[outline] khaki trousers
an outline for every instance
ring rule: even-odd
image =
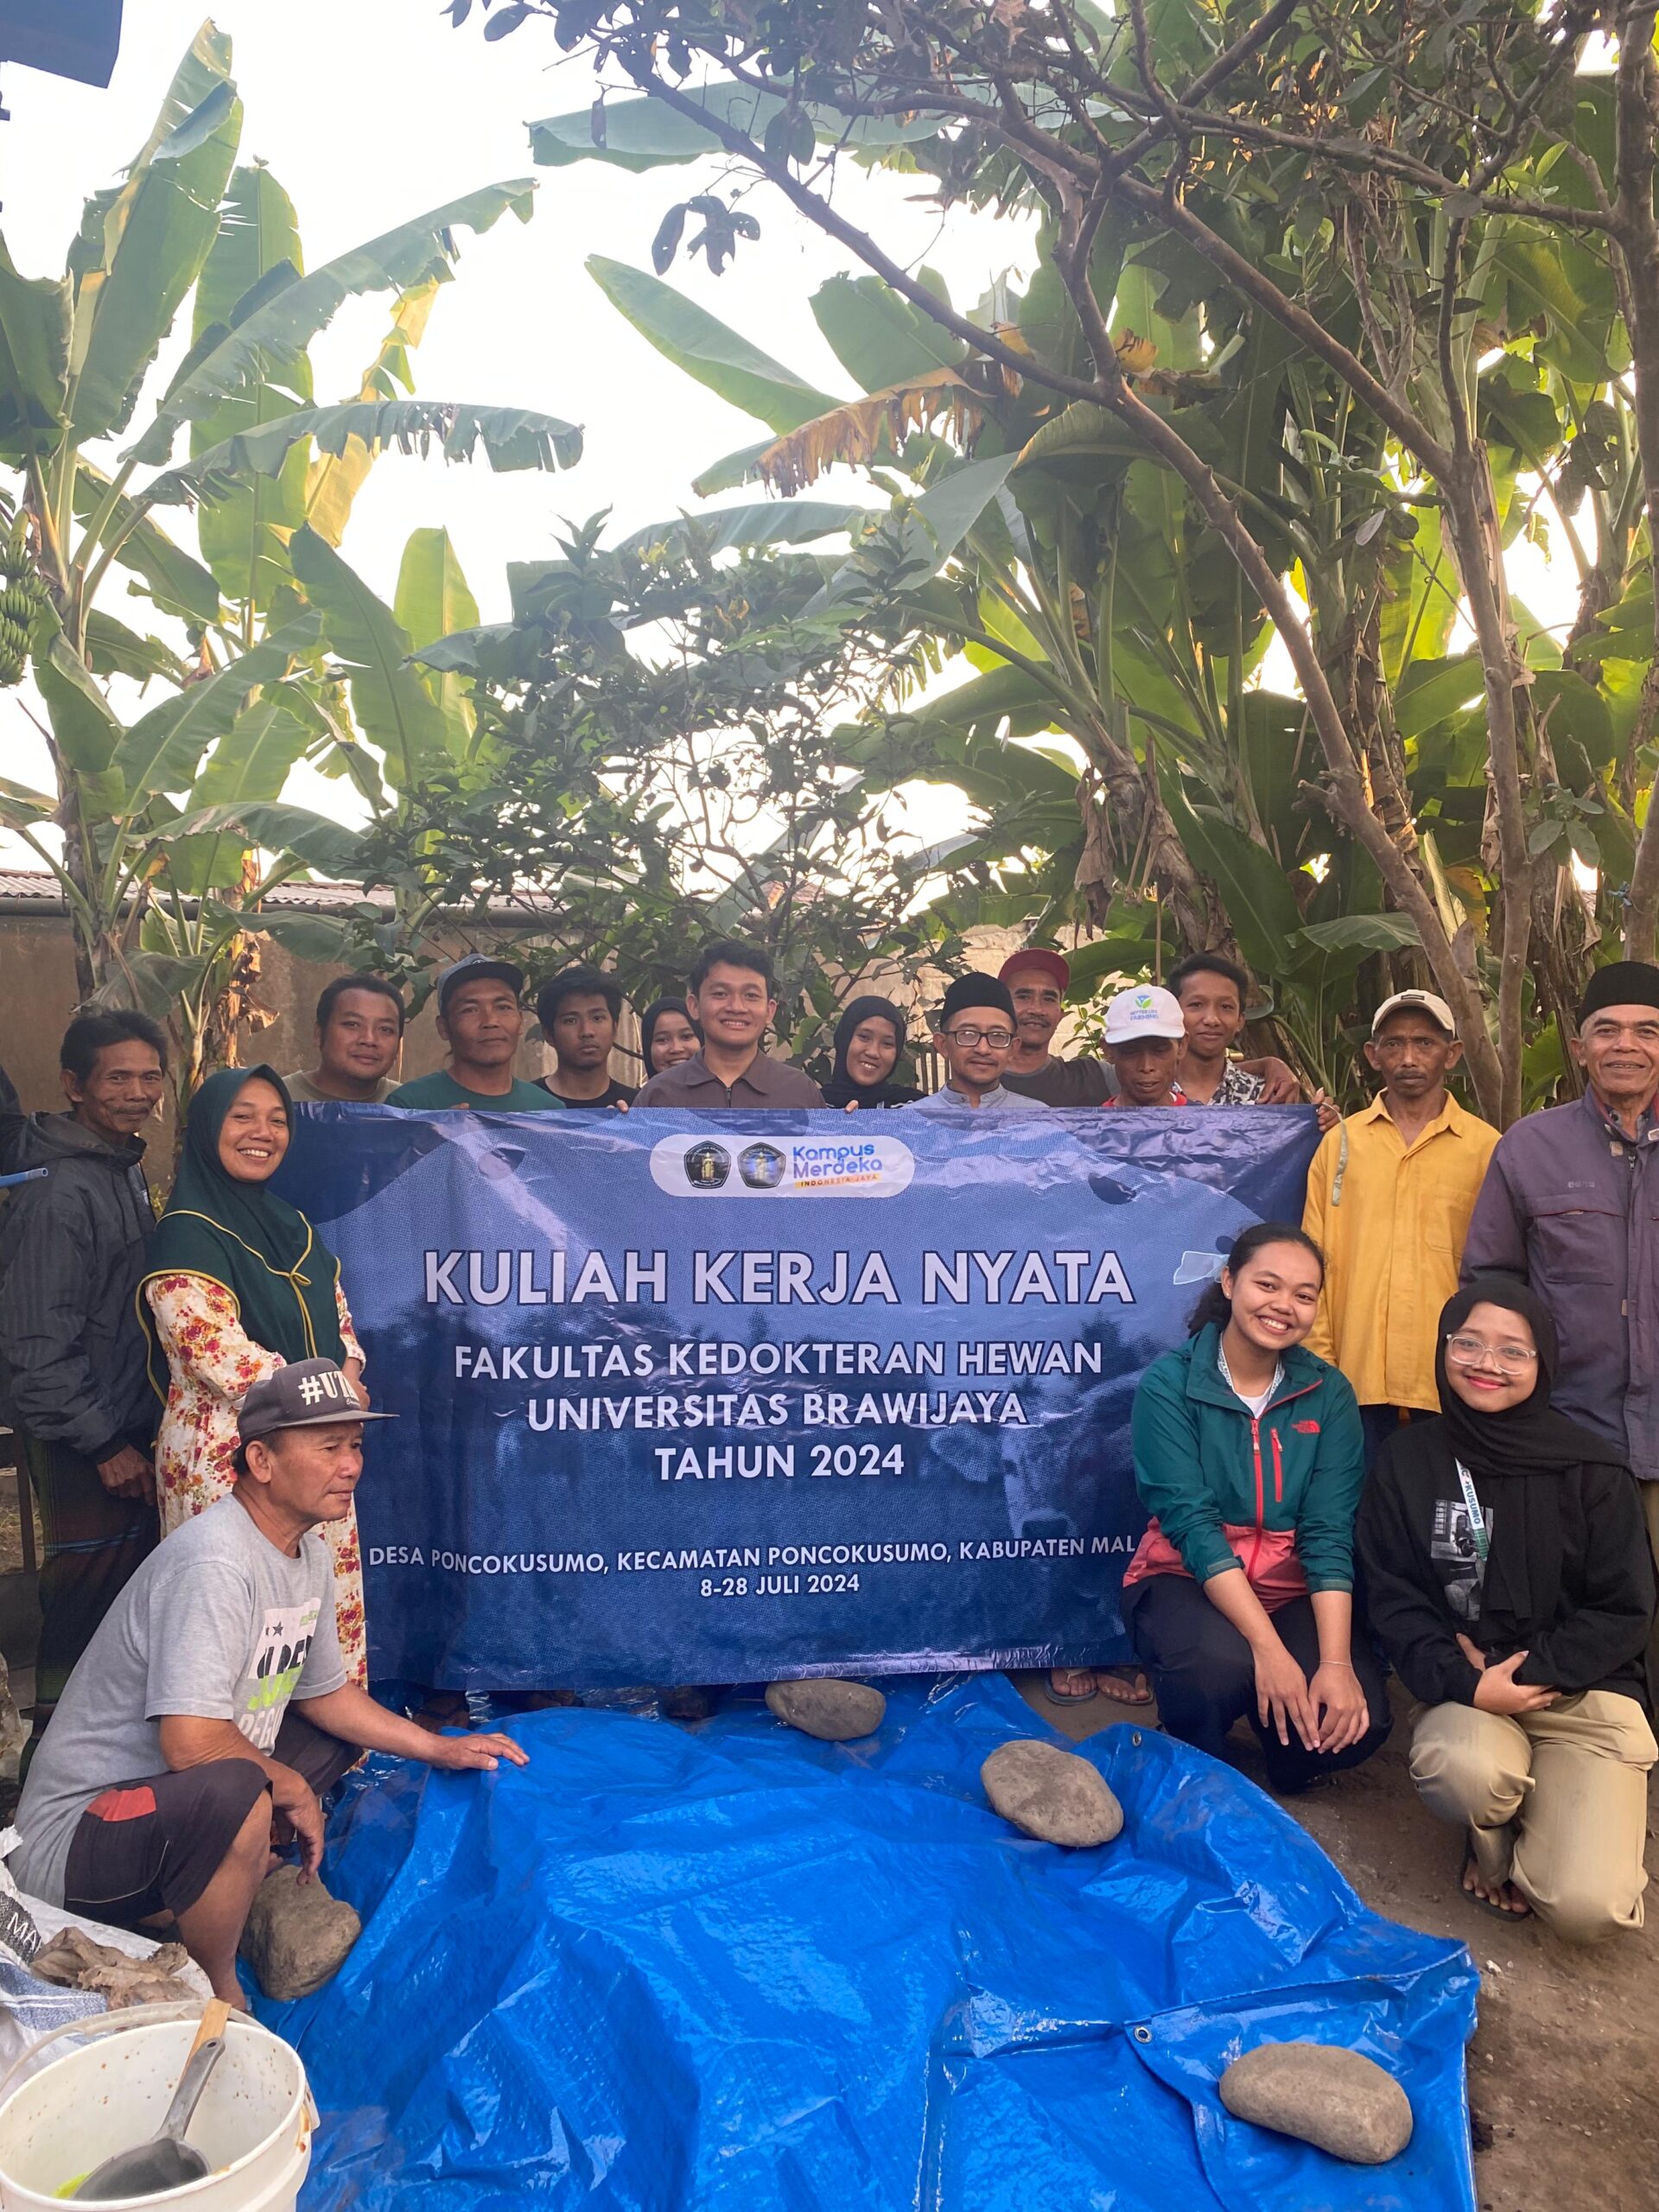
[[[1423,1709],[1415,1724],[1409,1764],[1413,1779],[1426,1804],[1440,1818],[1471,1828],[1478,1872],[1490,1882],[1512,1881],[1542,1921],[1567,1942],[1588,1943],[1643,1923],[1648,1770],[1659,1755],[1648,1720],[1636,1700],[1611,1692],[1591,1690],[1522,1716],[1503,1716],[1452,1702]]]

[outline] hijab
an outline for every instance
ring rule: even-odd
[[[251,1340],[289,1361],[321,1357],[344,1363],[336,1299],[339,1262],[315,1235],[306,1217],[262,1183],[240,1182],[228,1173],[219,1157],[219,1141],[227,1115],[248,1081],[260,1077],[277,1090],[293,1127],[293,1104],[282,1078],[269,1065],[219,1071],[201,1084],[188,1107],[181,1162],[167,1207],[150,1242],[144,1281],[163,1274],[204,1275],[227,1288],[237,1300],[241,1327]],[[153,1376],[160,1352],[151,1327]],[[147,1308],[141,1300],[139,1312],[149,1327]]]
[[[1552,1408],[1550,1396],[1559,1358],[1558,1334],[1547,1308],[1534,1293],[1515,1278],[1496,1274],[1479,1275],[1446,1303],[1438,1324],[1435,1363],[1445,1440],[1454,1455],[1477,1478],[1495,1478],[1517,1473],[1555,1473],[1573,1465],[1597,1464],[1624,1466],[1628,1460],[1627,1448],[1596,1434]],[[1536,1377],[1530,1396],[1506,1410],[1485,1414],[1467,1404],[1450,1386],[1446,1366],[1446,1338],[1463,1328],[1474,1308],[1485,1303],[1524,1319],[1530,1328],[1537,1352]]]
[[[894,1003],[878,995],[864,995],[853,1000],[840,1015],[834,1035],[834,1070],[822,1089],[826,1105],[842,1109],[852,1104],[864,1109],[903,1104],[916,1099],[921,1094],[888,1077],[878,1084],[859,1084],[850,1076],[846,1060],[856,1030],[867,1020],[880,1019],[891,1026],[899,1057],[895,1059],[893,1076],[897,1076],[904,1052],[907,1027],[905,1015]]]
[[[641,1052],[645,1071],[644,1080],[648,1081],[657,1071],[652,1058],[652,1043],[656,1028],[660,1019],[667,1014],[677,1014],[690,1023],[691,1020],[685,1000],[679,997],[663,997],[645,1008],[641,1017]],[[700,1037],[701,1033],[692,1022],[693,1032]]]

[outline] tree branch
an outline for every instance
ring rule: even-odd
[[[823,198],[799,181],[784,162],[772,161],[747,134],[663,81],[649,64],[624,54],[623,64],[639,89],[676,110],[719,139],[727,150],[752,165],[813,222],[853,250],[898,293],[978,352],[1022,378],[1072,398],[1101,404],[1103,387],[1055,370],[1033,353],[1019,352],[948,306]]]

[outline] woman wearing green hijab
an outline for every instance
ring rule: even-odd
[[[293,1108],[282,1078],[264,1066],[218,1071],[203,1082],[188,1109],[181,1160],[169,1201],[152,1241],[139,1306],[151,1340],[151,1381],[165,1403],[155,1459],[163,1536],[228,1493],[235,1482],[238,1411],[248,1388],[290,1360],[327,1356],[357,1382],[365,1363],[339,1283],[339,1265],[304,1216],[267,1188],[289,1147]],[[354,1681],[367,1681],[360,1554],[354,1512],[323,1528],[334,1552],[339,1636],[343,1656]]]

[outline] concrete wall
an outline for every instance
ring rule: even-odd
[[[50,1109],[64,1103],[59,1077],[58,1045],[78,1001],[71,933],[65,919],[48,916],[0,914],[0,1062],[15,1084],[26,1109]]]
[[[60,1040],[78,1001],[71,931],[63,916],[0,912],[0,1060],[28,1110],[53,1109],[62,1103],[58,1058]],[[266,1060],[284,1073],[312,1066],[315,1058],[314,1018],[317,997],[339,967],[302,960],[266,939],[263,944],[259,1001],[272,1016],[267,1027],[243,1032],[239,1057],[244,1065]],[[431,1072],[444,1065],[444,1046],[436,1029],[435,1005],[430,1000],[406,1031],[400,1074],[403,1080]],[[623,1083],[638,1084],[641,1078],[637,1021],[626,1006],[613,1075]],[[517,1070],[526,1080],[541,1076],[551,1064],[537,1035],[532,1015]]]
[[[77,1002],[72,938],[67,918],[59,915],[0,912],[0,1059],[29,1111],[55,1108],[63,1102],[57,1063],[60,1039]],[[314,1014],[317,996],[339,968],[302,959],[265,939],[258,998],[271,1017],[266,1027],[244,1032],[239,1055],[243,1065],[266,1060],[285,1074],[314,1063]],[[435,1006],[430,1000],[406,1031],[400,1074],[404,1080],[430,1072],[443,1065],[444,1047],[436,1030]],[[913,992],[878,970],[862,980],[861,987],[931,1010],[948,980],[939,972],[925,973]],[[614,1079],[633,1085],[643,1080],[636,1014],[626,1003],[612,1070]],[[1014,931],[976,931],[972,952],[976,964],[992,972],[1019,941]],[[531,1018],[517,1072],[527,1079],[539,1077],[550,1065]],[[171,1159],[170,1129],[151,1143],[151,1159],[159,1162]],[[1069,1020],[1059,1032],[1057,1050],[1066,1052],[1076,1025]],[[457,942],[456,955],[470,947]]]

